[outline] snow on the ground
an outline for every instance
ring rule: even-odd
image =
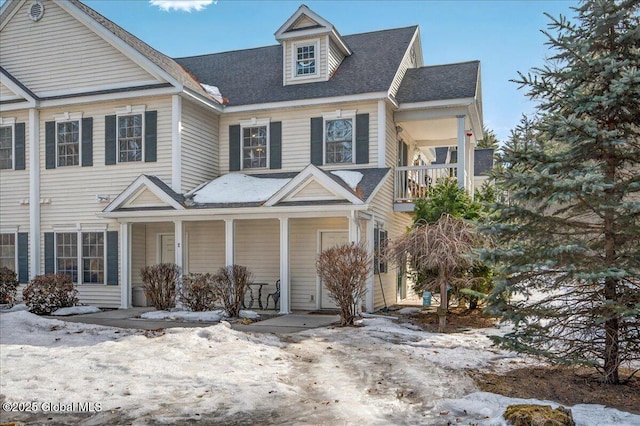
[[[332,171],[331,173],[341,178],[351,188],[355,191],[362,178],[363,178],[363,174],[359,172],[353,171],[340,170],[338,171]]]
[[[484,397],[461,367],[501,369],[524,361],[515,355],[491,348],[487,335],[502,333],[497,329],[476,330],[463,333],[442,335],[420,331],[386,318],[370,317],[360,320],[361,327],[326,327],[288,335],[244,333],[219,324],[203,328],[177,328],[159,332],[127,330],[45,319],[24,311],[0,314],[0,358],[1,392],[5,402],[100,402],[102,413],[94,414],[93,423],[187,423],[199,421],[215,424],[257,423],[262,424],[445,424],[441,410],[469,409],[458,416],[464,424],[478,424],[477,412],[484,406],[489,417],[499,412],[505,402],[501,397]],[[601,424],[637,424],[639,417],[592,405],[577,407],[582,419],[592,415]],[[48,413],[31,421],[44,421],[53,415]]]
[[[422,308],[414,307],[406,307],[397,311],[397,313],[403,315],[407,315],[417,313],[422,311]]]
[[[459,399],[445,399],[439,403],[439,410],[443,413],[449,413],[442,418],[455,423],[455,418],[462,418],[466,420],[472,420],[472,424],[492,426],[506,426],[510,425],[501,416],[509,405],[520,404],[527,404],[548,405],[555,409],[561,404],[551,401],[530,399],[512,398],[487,392],[475,392]],[[576,425],[583,426],[596,426],[609,425],[613,426],[640,425],[640,416],[599,405],[591,404],[578,404],[570,407]]]
[[[257,202],[266,201],[291,180],[287,178],[260,178],[238,173],[232,173],[217,178],[193,192],[193,200],[197,203],[227,203],[250,202]]]
[[[99,313],[101,310],[94,306],[74,306],[72,307],[61,308],[51,313],[52,316],[65,316],[83,314]]]
[[[207,311],[196,312],[192,311],[167,311],[162,310],[158,311],[151,311],[143,313],[140,317],[143,319],[154,320],[172,320],[196,322],[217,322],[227,317],[226,316],[223,310]],[[258,319],[260,316],[256,311],[241,310],[239,315],[241,318]]]
[[[28,309],[29,308],[25,305],[27,304],[16,304],[18,305],[13,305],[12,307],[5,309],[3,306],[3,308],[0,312],[8,312],[27,311]]]

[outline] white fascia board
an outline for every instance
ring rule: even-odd
[[[469,106],[469,110],[468,115],[471,121],[472,130],[476,140],[480,140],[484,139],[483,128],[482,123],[483,125],[482,119],[478,110],[476,102],[474,102]]]
[[[157,79],[163,82],[168,82],[174,86],[182,90],[182,84],[164,70],[114,34],[105,27],[91,18],[86,14],[70,2],[57,2],[56,4],[82,23],[126,56],[144,69]]]
[[[316,37],[331,34],[331,28],[318,28],[314,27],[306,30],[300,30],[290,33],[286,33],[278,37],[278,40],[292,40],[300,38]]]
[[[26,1],[27,0],[7,0],[0,8],[0,15],[4,14],[6,9],[8,8],[10,4],[15,1],[19,3],[14,8],[9,16],[7,16],[5,20],[0,23],[0,30],[1,32],[4,28],[12,18],[22,7]]]
[[[419,35],[419,32],[417,28],[413,35],[411,40],[402,58],[401,65],[405,60],[406,58],[409,54],[412,47],[416,39]],[[392,82],[396,80],[401,72],[400,67],[396,70],[396,72],[393,79],[392,78]],[[389,95],[392,95],[391,90],[392,90],[392,86],[390,86],[388,90]]]
[[[132,91],[116,92],[105,94],[90,95],[50,100],[43,100],[39,102],[40,108],[45,108],[62,106],[80,104],[93,103],[116,100],[121,100],[133,98],[159,96],[179,94],[180,90],[173,87],[167,87],[165,88],[151,89]]]
[[[156,80],[143,80],[139,81],[133,81],[113,83],[96,86],[90,86],[75,88],[72,90],[76,93],[87,93],[131,88],[164,84]],[[50,91],[37,93],[38,97],[43,99],[52,97],[69,95],[71,91],[67,88],[63,89]]]
[[[231,219],[241,220],[256,219],[305,218],[344,217],[354,211],[369,211],[369,204],[354,205],[350,204],[338,205],[319,205],[296,206],[253,207],[233,208],[209,208],[187,209],[181,211],[171,210],[153,210],[101,212],[96,215],[100,218],[114,219],[120,222],[136,222],[136,223],[173,221],[177,219],[185,221],[207,221]]]
[[[264,204],[265,207],[270,207],[275,205],[288,195],[295,192],[300,184],[306,183],[308,179],[313,178],[330,192],[334,193],[338,196],[343,198],[355,205],[360,205],[364,203],[354,194],[343,187],[327,175],[313,164],[310,164],[295,177],[278,191],[269,199]]]
[[[330,36],[336,43],[341,50],[346,56],[351,56],[352,52],[346,44],[342,38],[342,37],[335,28],[332,28],[332,30],[330,34]]]
[[[37,102],[35,98],[34,98],[27,92],[21,87],[17,84],[3,71],[0,73],[4,78],[1,80],[4,85],[17,95],[25,99],[25,101],[29,103],[30,106],[35,106]]]
[[[300,16],[305,15],[323,27],[333,29],[333,25],[328,21],[313,11],[303,4],[284,22],[274,34],[277,39],[283,38],[286,32],[295,22]],[[300,32],[294,32],[298,34]]]
[[[384,177],[382,178],[378,184],[371,193],[370,195],[365,202],[365,203],[369,203],[374,199],[378,192],[382,187],[391,174],[392,170],[390,169]]]
[[[145,176],[141,175],[110,203],[103,211],[103,213],[108,213],[112,212],[118,208],[143,188],[145,188],[149,190],[160,199],[165,202],[170,206],[177,210],[184,210],[184,206],[177,202],[164,191],[160,189],[149,179]]]
[[[436,108],[447,108],[454,107],[467,106],[471,104],[475,101],[475,97],[466,97],[468,98],[447,99],[443,100],[431,101],[408,103],[399,103],[398,109],[401,111],[417,109]]]
[[[190,90],[191,89],[184,88],[183,93],[182,91],[181,96],[192,101],[203,105],[211,109],[216,113],[221,114],[224,110],[224,106],[210,99],[208,99]]]
[[[1,108],[2,112],[21,110],[33,108],[37,108],[38,106],[37,102],[33,102],[23,101],[22,102],[18,102],[12,103],[2,104]]]
[[[264,110],[286,108],[291,108],[309,106],[329,104],[345,102],[352,102],[388,99],[388,94],[385,92],[373,92],[364,94],[317,98],[311,99],[304,99],[288,101],[266,103],[237,106],[227,106],[223,109],[225,113],[232,113]]]

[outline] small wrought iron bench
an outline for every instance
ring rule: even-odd
[[[269,305],[269,301],[270,297],[273,300],[274,304],[274,309],[277,309],[279,303],[280,295],[280,280],[276,280],[276,291],[267,295],[266,304],[265,310],[266,309],[268,309]]]

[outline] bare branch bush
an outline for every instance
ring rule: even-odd
[[[141,269],[141,274],[143,283],[143,287],[146,294],[152,305],[158,310],[167,310],[175,307],[176,303],[176,286],[180,277],[181,271],[179,267],[172,263],[162,263],[160,264],[148,266]]]
[[[370,272],[372,259],[369,255],[364,244],[347,243],[324,250],[320,255],[316,263],[317,271],[328,291],[331,299],[335,301],[340,311],[340,326],[353,325],[359,312],[358,307],[366,293],[366,280]]]
[[[23,299],[30,312],[37,314],[48,314],[55,311],[60,308],[76,306],[78,302],[77,294],[77,290],[74,286],[70,276],[65,274],[55,274],[51,273],[49,274],[36,276],[23,290]]]
[[[213,277],[213,282],[212,289],[215,300],[221,303],[226,314],[230,317],[238,317],[241,309],[245,294],[253,280],[253,274],[244,266],[235,264],[220,268]]]
[[[447,284],[456,289],[469,285],[472,279],[466,272],[473,264],[472,251],[482,244],[481,238],[474,226],[465,220],[456,218],[445,213],[433,225],[425,222],[416,224],[409,232],[392,241],[388,246],[385,256],[397,265],[404,265],[408,262],[411,268],[418,272],[426,280],[425,285],[440,289],[441,303],[439,310],[439,331],[443,333],[446,325],[447,302]]]
[[[206,311],[214,309],[215,305],[214,284],[214,278],[212,274],[208,273],[192,273],[183,277],[180,298],[181,302],[192,311]]]
[[[16,273],[12,270],[6,267],[2,267],[0,270],[0,303],[5,304],[12,306],[15,302],[18,287],[19,283]]]

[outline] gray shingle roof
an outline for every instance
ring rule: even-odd
[[[175,59],[201,82],[217,86],[225,97],[229,99],[228,105],[232,106],[326,97],[388,91],[404,55],[417,29],[416,25],[409,27],[344,36],[343,39],[353,52],[351,56],[347,56],[329,81],[283,86],[282,67],[282,49],[281,45]]]
[[[150,180],[160,189],[172,198],[177,202],[184,205],[185,199],[182,194],[178,194],[159,178],[157,176],[149,175],[143,175]]]
[[[471,61],[460,63],[439,65],[408,69],[396,96],[397,101],[401,103],[411,103],[462,98],[475,97],[480,61]]]

